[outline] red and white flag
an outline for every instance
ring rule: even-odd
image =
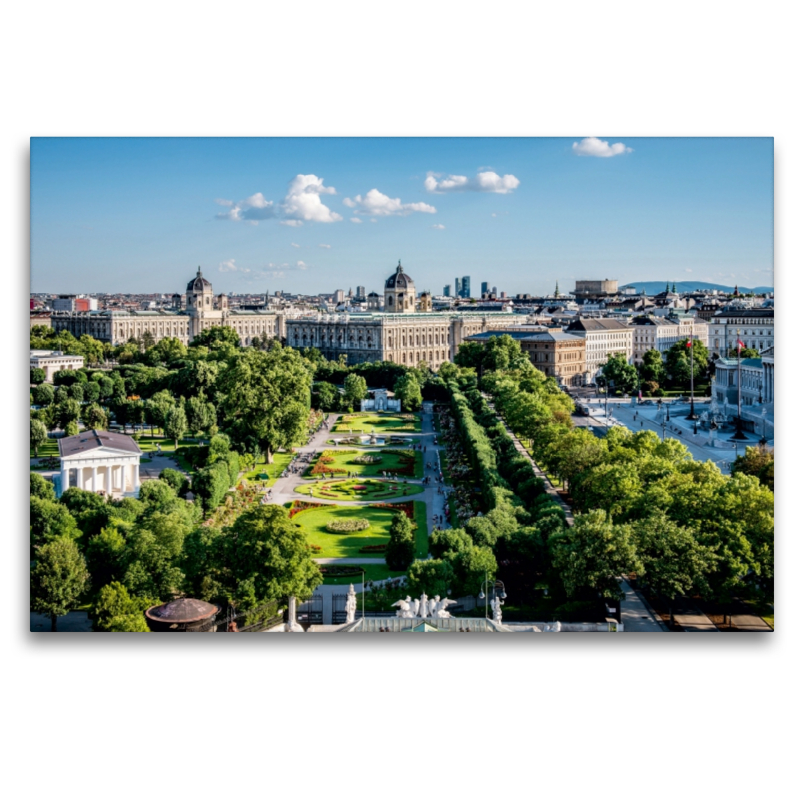
[[[740,340],[737,339],[737,351],[739,351],[744,348],[745,348],[745,344]]]
[[[691,348],[692,346],[692,340],[687,340],[686,345],[687,348]]]

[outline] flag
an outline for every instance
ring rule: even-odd
[[[692,346],[692,340],[687,340],[686,345],[687,348],[691,348]]]
[[[745,348],[745,344],[740,340],[737,339],[737,351],[741,350],[741,349]]]

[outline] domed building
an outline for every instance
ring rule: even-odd
[[[416,304],[416,291],[413,279],[405,273],[399,260],[395,273],[386,280],[384,290],[384,312],[389,313],[414,313]]]

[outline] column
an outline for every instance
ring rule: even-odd
[[[62,461],[61,478],[61,493],[65,492],[69,487],[69,466],[64,466]]]
[[[91,491],[96,492],[98,487],[97,486],[98,469],[97,466],[92,466]]]
[[[120,466],[120,490],[123,495],[127,490],[127,464],[123,462]]]
[[[138,460],[132,465],[133,473],[133,487],[134,491],[138,489],[140,485],[139,470],[139,464]]]

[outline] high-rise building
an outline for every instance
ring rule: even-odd
[[[485,281],[481,283],[481,294],[482,296],[489,293],[489,283]]]
[[[363,286],[357,286],[356,295],[357,298],[361,300],[365,300],[366,298],[366,294],[365,287]]]
[[[470,276],[463,276],[461,279],[461,292],[460,296],[465,299],[469,299],[471,297]]]
[[[339,289],[334,292],[334,301],[336,304],[340,304],[344,302],[345,295],[344,294],[344,290]]]
[[[451,296],[451,285],[449,284],[444,286],[443,290],[443,294],[446,298]]]
[[[455,297],[459,298],[463,296],[462,293],[462,283],[460,278],[456,277],[455,280]]]

